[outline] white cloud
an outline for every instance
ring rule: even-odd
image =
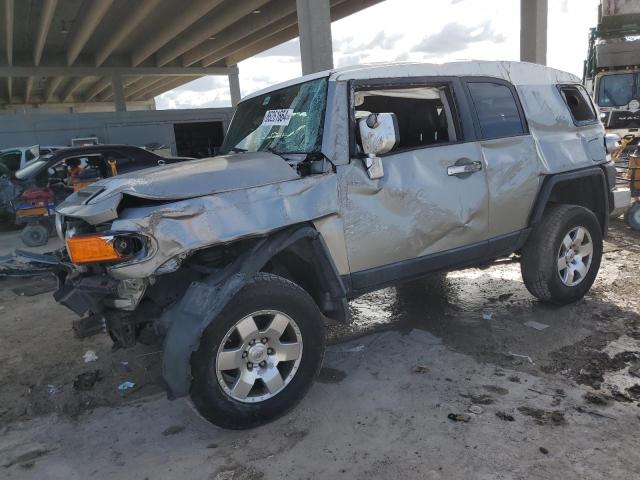
[[[425,53],[431,56],[458,52],[466,50],[471,44],[481,42],[501,43],[505,41],[506,37],[502,34],[494,31],[489,20],[479,25],[471,26],[467,26],[454,22],[449,23],[444,26],[441,31],[435,34],[425,36],[422,41],[413,47],[412,51]]]

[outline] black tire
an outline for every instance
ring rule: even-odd
[[[534,229],[522,250],[521,267],[522,276],[527,290],[534,296],[543,301],[559,305],[571,303],[580,299],[588,292],[596,278],[600,265],[602,253],[602,232],[601,227],[594,213],[582,206],[558,204],[548,207],[542,220]],[[576,286],[569,286],[562,282],[558,269],[558,256],[563,238],[573,229],[581,226],[587,230],[591,238],[593,246],[593,251],[589,268],[586,274]]]
[[[325,332],[324,319],[315,302],[307,292],[293,282],[272,274],[258,273],[230,302],[204,332],[198,350],[192,355],[191,364],[193,379],[191,387],[191,398],[196,409],[207,420],[223,428],[236,429],[252,428],[269,422],[281,416],[292,408],[302,399],[313,383],[321,367],[325,348]],[[276,310],[286,314],[295,321],[299,329],[303,344],[300,362],[297,370],[287,385],[271,398],[255,403],[246,403],[236,400],[224,391],[216,376],[216,365],[218,348],[229,332],[238,321],[253,313],[263,310]]]
[[[44,226],[40,225],[28,225],[22,230],[21,235],[21,239],[26,246],[33,247],[37,247],[45,245],[48,241],[49,237],[49,231]]]
[[[625,220],[628,225],[632,229],[636,231],[640,231],[640,202],[635,202],[629,207],[625,213]]]

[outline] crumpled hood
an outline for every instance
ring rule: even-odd
[[[299,175],[280,157],[270,153],[257,152],[228,155],[176,163],[129,173],[100,181],[92,185],[92,190],[100,188],[102,192],[91,199],[88,203],[94,203],[118,193],[127,194],[142,198],[161,200],[173,200],[196,197],[233,190],[248,188],[296,179]]]

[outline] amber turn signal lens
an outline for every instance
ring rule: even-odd
[[[113,245],[113,237],[104,237],[96,235],[78,236],[67,239],[67,248],[72,261],[77,264],[84,263],[89,263],[119,260],[123,258],[115,249]]]

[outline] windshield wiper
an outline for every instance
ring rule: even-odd
[[[243,153],[248,151],[249,150],[245,149],[239,147],[234,147],[230,150],[236,153]]]

